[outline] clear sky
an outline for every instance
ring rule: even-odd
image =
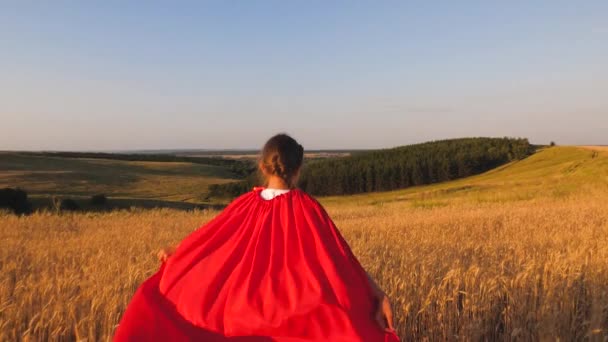
[[[108,150],[177,148],[258,148],[273,132],[289,132],[307,148],[377,148],[461,136],[504,136],[527,137],[534,143],[583,144],[608,144],[608,1],[164,1],[10,1],[0,3],[0,150]]]

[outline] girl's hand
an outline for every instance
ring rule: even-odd
[[[366,271],[366,274],[374,296],[376,299],[376,311],[374,314],[374,318],[378,324],[382,329],[386,331],[390,331],[394,330],[393,318],[391,306],[390,302],[386,294],[377,284],[370,275]]]
[[[162,263],[166,262],[171,255],[175,252],[175,247],[168,247],[161,249],[157,254],[158,260]]]
[[[390,331],[394,330],[393,319],[392,311],[391,306],[389,299],[384,292],[380,292],[377,296],[377,307],[375,315],[375,319],[379,325],[383,330]]]

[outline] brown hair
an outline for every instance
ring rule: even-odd
[[[268,140],[264,146],[261,153],[260,167],[268,174],[278,176],[284,180],[287,185],[291,188],[295,187],[295,177],[297,172],[302,165],[304,152],[303,147],[293,138],[286,134],[277,134]]]

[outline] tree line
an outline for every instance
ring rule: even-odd
[[[69,158],[112,159],[110,160],[131,161],[170,162],[183,162],[224,167],[237,178],[245,178],[255,170],[255,163],[249,161],[218,157],[200,157],[184,156],[169,154],[130,154],[95,152],[21,152],[24,154],[39,156]]]
[[[378,191],[386,191],[452,180],[479,174],[512,161],[522,159],[531,154],[535,149],[527,139],[513,138],[463,138],[437,141],[386,149],[356,153],[350,156],[312,161],[303,166],[298,187],[314,195],[342,195]],[[251,190],[253,186],[260,184],[259,177],[253,172],[243,181],[210,186],[210,197],[234,197]]]

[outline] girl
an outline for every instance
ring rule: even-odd
[[[124,314],[114,337],[116,341],[166,340],[231,341],[399,341],[394,332],[390,304],[386,295],[366,273],[321,205],[309,195],[295,187],[303,159],[303,147],[285,133],[271,138],[263,147],[259,168],[266,180],[267,188],[256,188],[236,199],[218,216],[183,240],[177,248],[160,251],[159,257],[163,263],[159,271],[140,286]]]

